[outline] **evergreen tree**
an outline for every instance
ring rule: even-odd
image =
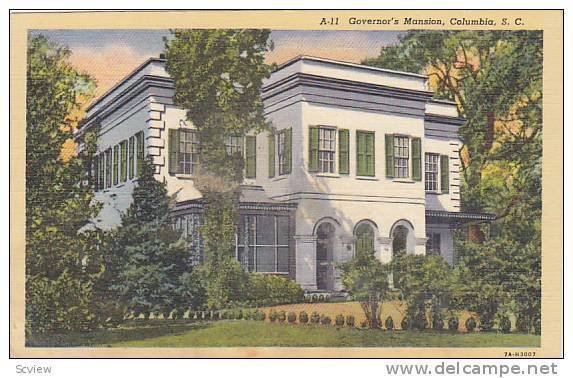
[[[99,211],[99,206],[93,204],[93,191],[86,173],[96,146],[97,131],[85,133],[83,140],[83,149],[78,155],[63,159],[61,154],[63,145],[71,139],[78,119],[72,115],[78,112],[81,103],[88,99],[93,89],[93,82],[89,76],[79,73],[67,62],[71,52],[66,48],[50,42],[43,35],[29,38],[27,59],[26,126],[26,332],[31,333],[92,328],[96,323],[91,304],[94,281],[100,273],[102,267],[96,264],[98,250],[92,247],[97,243],[93,233],[83,232]]]
[[[113,287],[119,295],[120,301],[127,311],[136,314],[144,314],[147,318],[150,313],[161,313],[167,317],[174,310],[184,306],[178,291],[182,275],[191,271],[191,263],[186,244],[179,231],[174,229],[171,211],[173,199],[168,195],[165,183],[155,179],[155,166],[146,158],[133,193],[133,201],[122,218],[122,224],[109,251],[117,255],[117,278]]]

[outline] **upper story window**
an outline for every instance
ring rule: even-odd
[[[105,187],[107,188],[111,187],[112,183],[112,149],[110,148],[105,151]]]
[[[396,178],[405,178],[409,177],[409,138],[405,136],[394,136],[394,173]]]
[[[317,130],[319,131],[318,138],[318,162],[319,172],[326,173],[335,173],[335,163],[336,141],[336,130],[332,128],[327,128],[321,127]]]
[[[278,174],[282,175],[291,173],[292,161],[292,129],[288,128],[280,131],[277,135],[277,146],[278,168]]]
[[[199,163],[200,141],[199,134],[196,130],[182,129],[170,129],[168,137],[169,151],[169,172],[173,174],[193,174],[197,173]]]
[[[129,144],[128,149],[129,147],[128,158],[128,175],[129,179],[133,179],[135,170],[135,137],[133,136],[129,138]]]
[[[439,164],[439,154],[427,153],[425,155],[425,191],[438,191],[438,182],[439,168],[438,170]]]
[[[244,145],[244,140],[243,136],[228,136],[225,144],[226,150],[228,155],[232,155],[237,154],[243,155]]]

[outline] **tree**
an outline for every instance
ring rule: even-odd
[[[354,300],[358,300],[366,318],[369,328],[374,329],[381,327],[380,315],[383,301],[387,299],[389,287],[388,277],[389,271],[389,267],[377,260],[372,252],[358,252],[354,259],[340,265],[342,272],[342,282],[345,288]]]
[[[498,217],[489,227],[495,241],[489,241],[510,250],[508,268],[514,272],[515,290],[509,299],[517,313],[529,319],[540,319],[540,313],[531,314],[539,309],[540,293],[537,286],[540,281],[541,227],[542,93],[543,35],[538,31],[410,31],[403,35],[397,44],[383,49],[379,57],[366,60],[366,64],[387,68],[423,73],[429,75],[429,83],[438,98],[455,100],[459,114],[468,120],[459,130],[463,145],[460,154],[462,181],[462,210],[472,212],[492,212]],[[462,241],[459,259],[468,263],[464,268],[479,278],[483,264],[468,264],[476,250],[484,249],[478,254],[486,259],[491,251],[487,245],[482,248]],[[479,224],[471,224],[469,228],[469,240],[483,244],[487,238]],[[483,292],[484,307],[498,300],[488,300]],[[524,297],[523,290],[527,287],[531,293]],[[516,247],[507,241],[517,242]],[[490,287],[495,292],[498,288]]]
[[[98,241],[92,238],[92,234],[83,232],[100,210],[93,202],[93,190],[86,174],[95,150],[97,131],[87,132],[82,141],[84,146],[81,152],[64,160],[61,155],[63,145],[73,137],[73,132],[78,120],[73,114],[78,113],[80,105],[92,95],[94,84],[90,77],[75,70],[68,62],[71,50],[48,41],[44,36],[36,36],[29,39],[27,59],[26,126],[26,330],[28,334],[37,332],[84,329],[94,327],[94,315],[90,304],[93,283],[99,273],[100,267],[91,263],[98,251],[92,247]]]
[[[166,40],[166,67],[175,84],[174,104],[187,110],[187,117],[199,133],[201,142],[200,165],[194,184],[202,194],[203,220],[201,231],[208,283],[207,288],[210,297],[218,296],[210,302],[220,304],[229,297],[221,285],[234,277],[222,278],[221,274],[236,272],[239,265],[234,259],[235,228],[238,220],[238,205],[240,193],[240,185],[243,179],[243,158],[241,154],[228,153],[225,145],[228,137],[235,136],[241,137],[254,130],[259,131],[268,127],[263,114],[263,105],[260,97],[263,79],[270,75],[271,67],[264,63],[265,53],[273,48],[269,40],[270,30],[237,30],[211,29],[207,30],[172,30],[173,39]]]
[[[114,287],[119,296],[120,301],[128,312],[132,312],[136,315],[143,314],[148,318],[150,313],[161,313],[166,317],[174,310],[182,310],[186,304],[182,300],[179,289],[182,277],[188,280],[186,273],[190,273],[192,269],[190,256],[187,252],[186,243],[179,231],[174,229],[171,213],[172,198],[167,193],[166,184],[155,179],[155,168],[149,159],[145,159],[137,184],[133,192],[133,202],[122,217],[122,224],[118,231],[109,253],[117,254],[118,269]]]

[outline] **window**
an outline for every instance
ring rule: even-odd
[[[427,153],[425,156],[425,191],[438,191],[438,168],[439,154]]]
[[[256,136],[246,136],[246,142],[245,165],[245,178],[256,178]]]
[[[427,254],[432,254],[439,255],[441,252],[441,235],[438,233],[431,233],[427,234],[428,239],[427,242]]]
[[[105,188],[105,168],[106,170],[105,163],[105,154],[100,152],[99,157],[99,162],[98,167],[99,171],[98,178],[98,185],[97,190],[101,190]]]
[[[326,173],[334,173],[335,150],[336,134],[336,130],[331,128],[324,128],[320,127],[319,130],[319,139],[318,137],[319,144],[318,150],[319,166],[319,172]]]
[[[289,273],[289,239],[290,235],[289,220],[288,216],[262,215],[242,215],[237,233],[236,256],[239,262],[250,272],[276,273]]]
[[[360,176],[375,176],[374,146],[374,142],[375,136],[374,132],[358,131],[356,135],[357,141],[357,174]]]
[[[135,165],[135,137],[133,136],[129,138],[128,155],[128,175],[129,179],[133,179],[134,175]]]
[[[405,178],[409,177],[409,138],[404,136],[394,136],[394,174],[396,178]]]
[[[127,179],[127,144],[128,142],[129,141],[125,140],[120,143],[120,178],[120,182],[125,182]]]
[[[279,132],[277,136],[278,150],[278,165],[279,175],[282,175],[291,173],[292,149],[291,143],[292,137],[292,129],[288,128],[290,129],[285,129]]]
[[[268,136],[268,177],[271,178],[275,176],[275,136],[272,132]]]
[[[113,185],[117,185],[119,181],[119,145],[115,145],[113,149],[113,172],[112,170],[113,176]]]
[[[196,173],[199,162],[199,135],[197,132],[185,130],[180,130],[181,137],[180,140],[180,160],[181,172],[187,174],[192,174]]]
[[[111,148],[106,150],[105,155],[105,174],[106,178],[105,187],[107,188],[111,187],[112,183],[112,152]]]
[[[203,262],[203,242],[200,233],[200,229],[202,225],[202,215],[198,213],[191,213],[182,215],[175,218],[174,226],[175,230],[180,231],[182,236],[186,239],[189,259],[192,266],[196,266]]]
[[[355,232],[356,236],[355,249],[357,255],[361,253],[374,253],[374,231],[371,225],[367,224],[368,223],[363,223],[357,227]]]
[[[226,150],[228,155],[240,154],[241,156],[243,155],[243,151],[244,139],[242,136],[228,136],[225,144]]]

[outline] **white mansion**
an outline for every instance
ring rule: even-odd
[[[440,253],[450,264],[454,263],[453,229],[468,221],[476,222],[492,220],[492,215],[460,213],[459,149],[461,144],[457,130],[465,121],[457,115],[455,103],[433,100],[425,76],[312,57],[301,56],[280,65],[265,83],[262,94],[266,114],[276,131],[229,139],[227,147],[230,151],[242,151],[245,159],[245,177],[240,207],[241,220],[237,227],[236,256],[248,270],[290,276],[307,290],[337,291],[342,289],[335,263],[351,259],[357,249],[373,250],[378,259],[387,263],[398,249],[417,254]],[[189,247],[201,251],[197,236],[202,210],[201,195],[192,182],[198,163],[200,140],[192,125],[186,119],[186,111],[173,105],[173,82],[166,72],[163,59],[151,58],[97,100],[88,108],[87,119],[77,135],[96,124],[100,125],[99,151],[95,166],[96,199],[105,204],[97,221],[101,228],[110,228],[120,223],[120,215],[130,204],[132,191],[137,179],[138,161],[148,154],[156,167],[156,179],[166,181],[170,193],[177,193],[176,224],[195,242]]]

